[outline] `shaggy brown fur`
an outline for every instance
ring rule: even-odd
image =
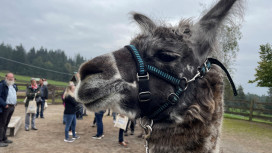
[[[156,122],[153,127],[153,132],[149,141],[151,152],[160,153],[218,153],[220,145],[220,135],[222,123],[223,105],[223,84],[221,71],[217,66],[213,65],[208,73],[203,78],[199,78],[189,84],[187,90],[183,92],[178,103],[174,106],[167,109],[161,113],[156,118]],[[217,32],[220,26],[232,13],[234,9],[236,12],[241,0],[221,0],[195,24],[188,20],[182,20],[177,27],[158,26],[150,19],[142,14],[134,13],[133,17],[143,31],[135,38],[131,42],[138,50],[145,63],[156,67],[172,75],[180,78],[184,77],[189,80],[195,76],[197,72],[197,67],[203,64],[207,57],[216,52],[215,48]],[[131,118],[136,118],[140,116],[141,112],[138,99],[138,93],[139,89],[136,76],[136,68],[134,59],[127,49],[123,48],[114,52],[97,57],[83,64],[79,69],[80,79],[76,91],[76,99],[84,104],[89,110],[96,111],[103,109],[110,108],[114,111],[128,116]],[[167,82],[153,75],[150,74],[149,83],[152,100],[146,108],[149,112],[153,112],[163,105],[167,100],[169,94],[175,92],[175,87]]]

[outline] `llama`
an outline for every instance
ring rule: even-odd
[[[157,153],[218,153],[220,150],[220,140],[223,110],[223,76],[220,67],[207,62],[206,59],[217,51],[216,47],[216,38],[218,30],[225,20],[230,18],[233,13],[240,9],[241,0],[221,0],[196,23],[189,20],[181,20],[178,26],[163,26],[157,25],[150,19],[144,15],[137,13],[133,13],[133,18],[139,25],[142,32],[133,39],[130,47],[125,47],[113,52],[95,58],[82,64],[79,69],[80,79],[76,88],[76,99],[85,105],[89,110],[94,111],[110,108],[119,113],[127,116],[131,118],[144,118],[148,125],[145,127],[148,132],[148,137],[149,151]],[[138,67],[146,69],[151,66],[149,75],[145,69],[144,75],[139,74]],[[172,103],[164,107],[165,103],[173,99],[176,99],[176,103]],[[198,67],[205,65],[202,76]],[[179,93],[176,89],[178,86],[183,91]],[[154,120],[154,124],[148,123]],[[174,83],[176,79],[177,84]]]

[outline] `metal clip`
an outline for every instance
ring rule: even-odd
[[[136,78],[137,76],[137,78],[138,83],[141,78],[147,78],[145,79],[149,80],[149,73],[147,71],[147,74],[142,76],[139,76],[137,72]]]
[[[147,125],[151,126],[152,128],[153,124],[153,120],[150,120],[150,121],[150,125],[149,122],[146,122],[144,125],[143,120],[148,120],[150,119],[144,119],[147,117],[142,117],[144,118],[140,118],[140,123],[141,127],[145,129]]]
[[[152,131],[152,130],[151,126],[147,125],[146,128],[145,130],[144,128],[144,130],[146,134],[144,136],[145,141],[146,143],[145,142],[146,153],[149,153],[149,148],[148,139],[150,138]]]
[[[206,71],[206,73],[209,72],[210,68],[209,70],[207,66],[208,59],[206,59],[206,62],[205,60],[204,64]]]
[[[146,153],[149,153],[149,147],[148,140],[150,137],[152,132],[153,120],[150,120],[150,122],[143,123],[143,119],[141,117],[140,119],[140,124],[143,129],[144,129],[145,133],[145,135],[143,135],[144,140],[145,138],[145,143],[144,147],[146,148]],[[146,119],[147,121],[150,119]]]
[[[200,77],[200,72],[198,70],[197,73],[193,78],[188,81],[188,83],[195,81],[196,78]]]

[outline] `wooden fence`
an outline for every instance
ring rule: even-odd
[[[248,117],[250,122],[254,118],[270,121],[272,122],[272,102],[268,103],[258,102],[254,100],[249,101],[243,100],[225,100],[225,106],[224,104],[225,109],[225,113],[233,114]],[[62,102],[61,97],[65,89],[66,88],[62,86],[58,86],[48,85],[49,96],[48,97],[48,103],[53,104],[62,104]],[[24,83],[20,83],[22,84],[17,84],[19,89],[17,93],[17,95],[18,103],[22,103],[26,96],[26,88],[31,84]]]
[[[48,85],[48,103],[53,104],[62,104],[62,102],[61,97],[65,89],[65,87],[59,86]],[[24,83],[21,83],[17,84],[17,85],[19,89],[19,92],[18,90],[17,95],[18,103],[23,103],[24,100],[26,96],[26,91],[27,87],[31,84]]]
[[[225,100],[225,106],[224,104],[225,109],[225,113],[233,114],[238,115],[245,116],[249,118],[249,121],[252,121],[253,118],[261,119],[263,120],[272,121],[272,103],[257,102],[256,100],[252,100],[248,101],[244,100]]]

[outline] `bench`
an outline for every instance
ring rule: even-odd
[[[11,119],[8,125],[8,127],[6,133],[7,136],[15,136],[19,129],[20,129],[22,122],[22,118],[18,116],[13,116],[15,117],[11,117]]]

